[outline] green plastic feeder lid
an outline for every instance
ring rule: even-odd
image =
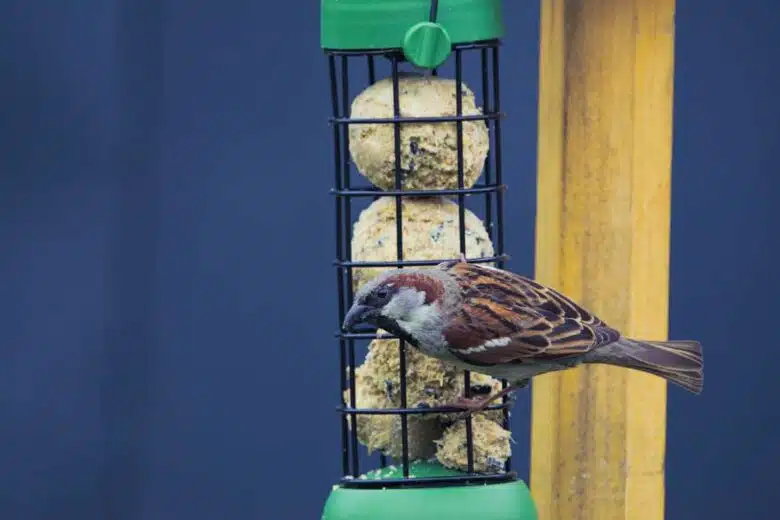
[[[326,49],[347,50],[402,49],[407,59],[419,67],[433,68],[444,62],[449,54],[452,45],[502,37],[504,30],[501,12],[501,0],[439,0],[436,22],[429,21],[431,0],[321,0],[321,46]]]
[[[538,520],[536,508],[526,484],[518,480],[509,482],[475,485],[381,489],[369,489],[334,487],[325,505],[322,520],[532,520]],[[410,466],[410,477],[422,478],[427,477],[461,475],[462,473],[446,468],[437,463],[425,462],[412,462]],[[393,478],[402,478],[401,467],[391,467],[373,471],[361,477],[366,479]]]

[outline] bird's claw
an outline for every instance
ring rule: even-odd
[[[464,411],[464,417],[483,410],[490,404],[490,398],[470,398],[463,396],[461,396],[448,406],[450,406]]]
[[[469,397],[461,396],[448,406],[460,409],[464,411],[463,418],[467,417],[473,413],[483,411],[492,404],[507,395],[507,405],[514,404],[514,396],[513,391],[528,386],[529,381],[525,380],[508,387],[495,394],[490,395],[486,397]]]

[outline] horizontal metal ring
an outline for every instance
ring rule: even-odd
[[[508,473],[488,474],[470,474],[451,476],[433,477],[405,478],[372,479],[350,478],[346,477],[341,479],[340,484],[346,488],[362,488],[366,489],[387,488],[452,486],[459,485],[479,485],[501,483],[509,482],[517,480],[517,472],[506,472]]]
[[[492,193],[507,190],[506,184],[492,184],[490,185],[482,185],[469,188],[457,189],[415,190],[396,190],[386,191],[371,187],[362,188],[362,187],[346,189],[331,189],[331,194],[340,197],[388,197],[392,196],[417,197],[432,197],[436,196],[480,194],[485,193]]]

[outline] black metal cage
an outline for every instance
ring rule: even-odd
[[[464,44],[453,45],[456,106],[456,115],[424,118],[404,117],[400,116],[399,83],[400,67],[405,61],[400,49],[344,50],[325,50],[329,62],[334,150],[335,188],[331,191],[335,199],[337,272],[339,328],[353,299],[352,269],[363,267],[401,267],[433,265],[453,258],[430,260],[404,260],[402,228],[403,220],[401,198],[406,197],[448,196],[456,198],[459,209],[460,252],[466,253],[465,211],[467,197],[483,197],[484,216],[483,220],[494,247],[494,256],[482,258],[469,258],[469,262],[480,263],[494,262],[500,268],[508,257],[504,254],[503,193],[501,158],[501,122],[499,78],[499,39]],[[464,475],[441,477],[409,478],[409,444],[407,424],[409,415],[439,413],[457,411],[450,408],[407,408],[406,383],[406,347],[400,339],[400,408],[380,409],[357,409],[354,375],[356,366],[356,342],[377,338],[376,329],[350,333],[340,329],[336,335],[340,346],[340,404],[345,391],[349,394],[348,406],[340,406],[343,474],[341,484],[347,487],[391,487],[421,485],[455,485],[509,481],[517,477],[511,470],[511,458],[506,462],[504,472],[493,474],[474,473],[472,423],[467,417],[466,432],[468,470]],[[401,167],[401,123],[449,123],[456,122],[458,189],[402,191],[403,177]],[[360,124],[394,124],[395,190],[383,191],[372,186],[352,186],[348,126]],[[395,197],[397,261],[357,262],[352,260],[351,250],[353,205],[354,199],[362,198]],[[358,479],[361,469],[356,417],[361,414],[396,414],[400,416],[402,455],[398,463],[402,468],[404,478],[382,479]],[[353,119],[349,118],[350,96],[350,79],[356,77],[356,70],[365,67],[369,85],[375,82],[379,60],[388,60],[392,77],[394,118]],[[483,120],[487,123],[492,142],[483,169],[483,182],[464,189],[463,138],[463,121]],[[479,115],[462,115],[464,53],[476,53],[481,67],[481,96],[483,113]],[[509,418],[507,400],[503,404],[491,405],[492,409],[504,408],[504,427],[508,429]],[[468,395],[471,388],[469,376],[466,372],[464,393]],[[384,467],[389,461],[382,455],[379,464]],[[349,427],[348,416],[353,426]]]

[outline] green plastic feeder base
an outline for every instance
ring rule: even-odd
[[[521,480],[494,484],[438,487],[417,487],[389,489],[369,489],[334,487],[325,505],[321,520],[537,520],[537,511],[527,486]],[[449,476],[460,474],[433,463],[418,462],[410,464],[410,476],[419,477]],[[366,474],[363,478],[397,478],[401,476],[399,468],[386,468]]]

